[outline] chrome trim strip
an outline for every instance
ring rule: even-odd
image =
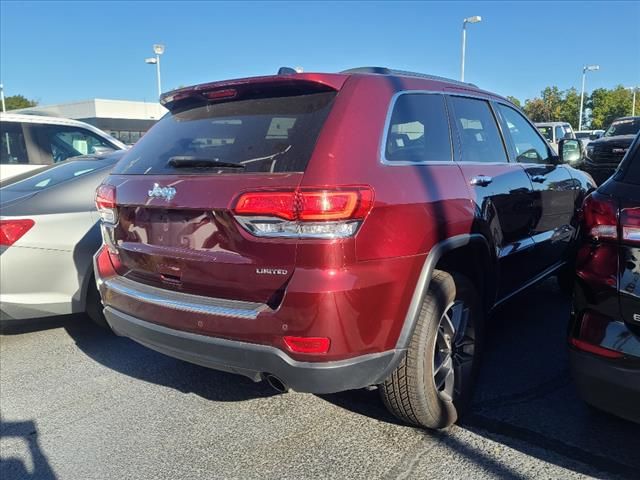
[[[195,313],[253,320],[263,311],[270,309],[267,305],[259,303],[213,298],[167,290],[138,283],[121,276],[110,278],[104,281],[104,287],[109,291],[150,304],[181,311]]]

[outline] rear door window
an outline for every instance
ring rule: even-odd
[[[464,97],[452,96],[450,100],[453,110],[452,114],[459,135],[461,146],[461,162],[482,162],[486,163],[507,162],[508,158],[497,124],[488,102],[483,100]]]
[[[422,163],[438,161],[452,161],[451,145],[449,128],[444,97],[438,94],[404,94],[398,97],[393,109],[385,141],[385,160],[389,162],[403,162]]]
[[[22,126],[20,123],[10,122],[0,122],[0,164],[28,164],[29,162]]]
[[[166,115],[129,150],[114,170],[113,174],[197,174],[275,172],[304,172],[311,156],[320,132],[332,105],[335,91],[283,97],[255,98],[201,106]],[[174,168],[177,161],[183,162],[181,168]]]
[[[97,135],[87,130],[82,128],[57,125],[31,125],[32,133],[46,153],[50,153],[52,162],[57,163],[76,156],[101,153],[116,149],[116,147]]]

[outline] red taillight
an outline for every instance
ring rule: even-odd
[[[368,187],[358,187],[356,188],[334,189],[303,189],[277,192],[267,191],[250,192],[242,194],[237,201],[233,210],[238,215],[247,215],[283,218],[289,220],[314,221],[329,221],[359,219],[364,218],[372,206],[373,200],[373,190]]]
[[[583,212],[584,230],[587,236],[597,241],[604,240],[615,240],[618,238],[617,223],[617,205],[613,199],[595,192],[586,198],[583,207]]]
[[[627,243],[640,244],[640,210],[639,206],[634,208],[623,208],[620,213],[620,222],[622,233],[622,240]]]
[[[605,316],[592,311],[586,311],[582,317],[577,338],[571,338],[570,343],[578,349],[604,357],[609,358],[619,358],[623,357],[623,353],[604,347],[600,345],[605,338],[607,327],[612,320]]]
[[[572,338],[571,343],[574,347],[580,350],[597,355],[603,357],[613,359],[620,358],[624,355],[620,352],[596,345],[591,344],[582,340]]]
[[[283,219],[292,220],[296,218],[296,191],[288,192],[255,192],[242,194],[237,201],[234,211],[237,215],[263,216],[283,218]]]
[[[11,246],[32,228],[35,222],[30,219],[18,219],[14,220],[0,220],[0,246]]]
[[[116,223],[116,188],[111,185],[103,184],[97,187],[95,201],[96,207],[103,221],[109,223]]]
[[[319,354],[323,354],[328,352],[330,345],[330,339],[326,337],[306,337],[286,336],[283,338],[285,344],[292,352],[296,353]]]
[[[240,224],[248,231],[256,236],[273,237],[322,238],[326,239],[343,238],[353,236],[373,205],[373,190],[369,187],[340,187],[338,188],[303,188],[295,190],[277,191],[259,191],[243,193],[236,201],[232,210]]]
[[[333,191],[329,190],[313,191],[302,190],[298,193],[299,197],[300,207],[298,214],[300,220],[305,221],[329,221],[353,219],[359,219],[364,218],[370,209],[373,197],[371,189],[360,188],[356,190]]]

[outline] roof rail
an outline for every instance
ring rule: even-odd
[[[479,88],[474,84],[460,81],[444,77],[408,71],[395,70],[384,67],[377,67],[359,67],[346,70],[339,72],[345,74],[355,74],[359,73],[404,76],[409,76],[450,83],[466,87],[471,86],[475,88]]]

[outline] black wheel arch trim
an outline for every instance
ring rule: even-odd
[[[489,255],[491,251],[488,240],[484,235],[477,233],[471,234],[462,234],[444,240],[434,245],[428,254],[417,281],[396,346],[394,357],[387,368],[381,375],[378,383],[382,382],[393,372],[400,362],[405,354],[416,326],[420,309],[427,292],[436,266],[441,258],[447,253],[474,243],[480,243],[484,245]]]

